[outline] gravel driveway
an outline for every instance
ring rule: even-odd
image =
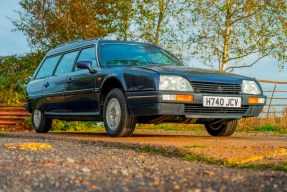
[[[287,191],[287,173],[281,171],[259,170],[246,170],[234,168],[228,168],[202,163],[185,161],[180,159],[140,153],[133,150],[115,148],[104,146],[100,144],[86,144],[82,143],[52,140],[13,138],[8,138],[2,137],[0,140],[0,191],[193,191],[197,192],[204,191]],[[11,143],[23,143],[25,142],[37,142],[49,144],[54,148],[41,151],[35,151],[5,148],[4,144]]]

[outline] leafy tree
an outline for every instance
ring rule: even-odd
[[[130,30],[132,19],[132,18],[134,15],[135,10],[133,6],[135,6],[135,5],[132,0],[119,0],[117,1],[118,15],[114,20],[116,20],[117,35],[117,39],[122,40],[129,40],[132,35],[131,33],[130,35]]]
[[[129,39],[139,41],[145,41],[150,42],[165,48],[174,54],[178,57],[182,59],[186,55],[181,51],[184,50],[185,52],[188,44],[188,37],[187,35],[191,27],[191,24],[188,18],[190,17],[187,7],[190,4],[184,0],[135,0],[132,7],[133,11],[129,35]]]
[[[139,38],[144,39],[155,44],[165,45],[171,38],[175,41],[180,40],[184,29],[181,27],[184,22],[184,7],[188,4],[183,0],[136,0],[137,8],[135,19],[136,27]]]
[[[35,49],[46,50],[66,42],[77,40],[95,38],[102,38],[116,31],[114,20],[118,12],[117,1],[109,0],[97,0],[93,1],[87,0],[59,0],[55,1],[47,0],[22,0],[19,2],[24,12],[18,12],[20,16],[20,20],[16,20],[12,21],[16,28],[15,30],[21,30],[27,37],[30,47]]]
[[[171,50],[175,47],[176,43],[179,45],[183,44],[182,37],[183,32],[186,27],[182,27],[184,19],[181,18],[183,9],[186,4],[184,0],[120,0],[116,1],[110,0],[97,0],[93,1],[87,0],[59,0],[55,1],[47,0],[21,0],[20,3],[23,11],[19,13],[21,19],[12,21],[15,26],[15,30],[20,30],[26,35],[31,48],[41,50],[47,50],[63,43],[75,40],[98,38],[98,39],[107,38],[122,40],[133,40],[146,41],[161,45]]]
[[[3,57],[0,57],[0,99],[1,102],[12,103],[16,103],[20,101],[25,99],[26,94],[25,89],[25,85],[29,80],[29,78],[35,70],[41,61],[44,55],[44,52],[38,52],[36,53],[30,53],[23,56],[15,55]]]
[[[236,68],[248,67],[252,66],[265,57],[270,56],[276,59],[282,67],[287,60],[287,0],[278,0],[274,1],[270,0],[207,0],[203,1],[199,0],[190,0],[190,11],[191,21],[194,26],[191,30],[191,44],[192,54],[198,57],[204,64],[214,68],[217,66],[220,71],[231,71]],[[247,64],[245,59],[256,56],[253,62]]]

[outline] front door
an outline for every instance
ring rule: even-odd
[[[73,112],[98,112],[99,110],[98,101],[97,96],[95,92],[95,83],[96,79],[95,74],[90,74],[88,70],[80,70],[82,71],[77,71],[72,73],[72,75],[67,78],[67,82],[66,86],[65,97],[68,110],[68,111]]]
[[[98,94],[96,94],[95,86],[96,82],[97,74],[92,74],[86,69],[79,69],[75,67],[74,72],[67,77],[67,81],[65,93],[65,97],[68,111],[73,112],[99,112],[99,103]],[[91,47],[83,48],[80,53],[77,61],[92,61],[92,68],[97,68],[95,45]]]

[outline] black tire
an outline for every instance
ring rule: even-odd
[[[205,124],[205,127],[208,133],[213,136],[231,136],[235,131],[237,126],[238,120],[232,120],[226,123],[209,124]]]
[[[106,131],[109,136],[116,137],[126,137],[130,136],[134,132],[136,124],[136,117],[133,117],[130,113],[128,109],[126,99],[124,94],[122,90],[117,88],[110,90],[105,100],[103,112],[103,117],[105,128]],[[111,105],[114,105],[112,110]],[[118,119],[116,123],[116,120],[113,119]],[[111,124],[115,123],[115,125]],[[114,109],[117,108],[118,110]],[[114,110],[113,112],[111,111]]]
[[[50,129],[52,125],[52,119],[47,118],[42,111],[38,110],[33,110],[32,115],[32,122],[34,130],[38,133],[47,133]]]

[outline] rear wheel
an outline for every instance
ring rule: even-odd
[[[208,133],[213,136],[231,136],[235,131],[237,126],[238,120],[233,120],[226,123],[207,124],[205,124],[205,127]]]
[[[44,114],[42,111],[38,110],[33,110],[32,117],[32,121],[34,130],[38,133],[46,133],[50,130],[52,123],[52,119],[48,119]]]
[[[113,137],[126,137],[131,135],[134,131],[136,124],[136,117],[133,117],[130,113],[128,109],[124,93],[121,89],[115,88],[109,92],[105,100],[103,114],[104,123],[107,134]]]

